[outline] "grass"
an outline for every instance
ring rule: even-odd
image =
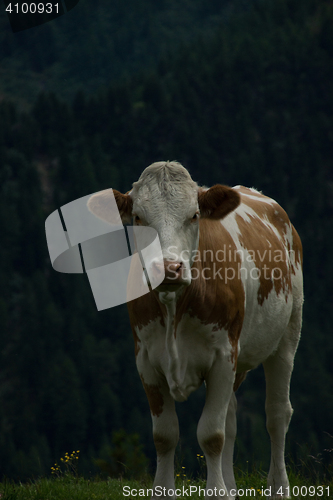
[[[152,480],[147,478],[141,481],[134,481],[118,479],[110,479],[106,480],[98,479],[91,480],[67,474],[59,477],[41,478],[24,484],[5,481],[0,484],[0,500],[7,500],[122,500],[140,498],[151,498],[147,494],[147,489],[152,487]],[[306,499],[315,498],[327,499],[333,497],[333,482],[312,484],[310,480],[291,474],[290,479],[291,487],[298,496],[292,496],[292,498]],[[266,483],[266,477],[263,473],[256,471],[252,473],[239,474],[237,478],[237,486],[244,492],[240,498],[269,498],[265,495]],[[183,478],[177,478],[176,487],[182,492],[184,488],[189,493],[192,486],[191,496],[181,495],[180,498],[191,498],[195,500],[204,499],[203,493],[199,496],[199,487],[203,489],[205,485],[205,481],[188,479],[183,474]],[[327,487],[330,487],[330,496],[327,495]],[[250,495],[251,488],[254,492]],[[194,492],[196,487],[198,493]],[[310,490],[310,486],[315,487]]]
[[[79,458],[79,450],[63,456],[51,469],[52,477],[35,479],[25,483],[17,483],[7,480],[0,483],[0,500],[134,500],[141,498],[150,499],[151,495],[147,490],[152,488],[153,479],[148,475],[142,476],[142,480],[112,479],[104,479],[100,478],[86,479],[78,475],[77,468],[77,462]],[[326,474],[326,479],[320,480],[318,474],[314,475],[312,470],[303,467],[303,471],[297,471],[297,467],[289,467],[290,492],[292,498],[305,499],[324,499],[333,498],[333,483],[332,474]],[[243,472],[236,469],[236,480],[240,499],[245,498],[269,499],[269,492],[266,486],[267,474],[254,468],[252,472]],[[205,480],[193,478],[186,473],[186,469],[179,464],[176,468],[176,495],[180,498],[190,498],[194,500],[203,500],[204,496]],[[205,477],[206,471],[205,460],[202,455],[197,455],[200,471],[200,477]]]
[[[120,480],[113,479],[107,481],[95,480],[93,481],[80,478],[58,477],[60,478],[42,478],[26,484],[17,484],[6,482],[0,484],[0,495],[1,500],[111,500],[124,499],[122,492],[122,484]]]

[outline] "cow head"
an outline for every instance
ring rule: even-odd
[[[156,291],[174,291],[191,283],[191,268],[199,240],[199,218],[221,219],[237,207],[240,201],[238,193],[230,188],[222,185],[215,185],[209,189],[199,188],[185,168],[177,162],[156,162],[145,169],[137,182],[133,183],[133,188],[127,195],[114,190],[113,191],[123,223],[130,223],[132,219],[134,226],[146,226],[154,228],[158,233],[163,254],[164,264],[153,257],[147,265],[152,273],[161,273],[161,266],[164,266],[165,278]],[[89,210],[101,219],[111,222],[107,207],[108,190],[92,195],[88,203]]]

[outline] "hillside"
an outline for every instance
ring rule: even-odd
[[[150,0],[129,0],[125,3],[120,0],[111,2],[104,0],[82,0],[73,10],[56,20],[31,29],[13,34],[3,7],[0,14],[0,95],[11,98],[26,106],[32,103],[39,91],[53,91],[63,98],[71,98],[79,88],[90,94],[112,82],[122,80],[153,67],[162,55],[175,53],[180,47],[188,44],[198,38],[207,39],[221,22],[227,22],[232,12],[246,10],[246,2],[238,0],[233,2],[229,0],[207,2],[203,0],[165,0],[157,2]]]

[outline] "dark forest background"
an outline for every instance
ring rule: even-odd
[[[125,305],[98,313],[86,277],[53,272],[48,255],[44,229],[45,218],[55,209],[74,199],[110,187],[127,191],[145,167],[156,160],[176,159],[188,168],[194,180],[207,186],[216,183],[251,185],[276,199],[287,211],[304,244],[305,298],[303,336],[297,353],[290,397],[295,411],[288,434],[287,449],[289,460],[312,468],[329,462],[333,445],[333,339],[332,330],[333,268],[331,250],[333,242],[333,6],[332,0],[278,0],[238,1],[166,0],[114,1],[81,0],[78,6],[62,18],[42,26],[13,35],[3,11],[0,21],[0,473],[20,480],[50,472],[51,465],[68,451],[80,450],[80,471],[87,475],[99,471],[93,459],[108,459],[115,445],[114,433],[124,428],[123,441],[130,447],[132,433],[138,433],[145,453],[154,467],[154,453],[148,404],[135,366],[134,349]],[[269,440],[265,429],[263,372],[260,368],[251,373],[239,391],[238,432],[235,457],[236,466],[247,467],[247,463],[269,467]],[[204,401],[203,389],[178,406],[181,428],[179,455],[188,469],[196,471],[196,426]]]

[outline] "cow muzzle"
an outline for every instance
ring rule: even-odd
[[[186,269],[184,263],[175,261],[164,260],[163,262],[157,262],[153,263],[152,271],[154,275],[158,278],[164,271],[164,279],[160,285],[155,289],[158,291],[172,291],[176,290],[181,286],[187,286],[190,284],[190,280],[186,276]]]

